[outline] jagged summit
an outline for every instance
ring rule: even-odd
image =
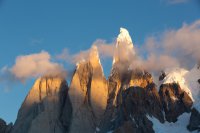
[[[100,62],[97,46],[93,45],[88,54],[88,58],[78,64],[71,81],[69,92],[69,96],[72,103],[73,112],[72,113],[72,119],[69,133],[74,133],[85,132],[90,133],[95,132],[96,127],[99,123],[104,113],[107,103],[108,91],[107,86],[107,82],[104,76],[102,66]]]
[[[44,133],[62,133],[67,131],[67,127],[65,124],[69,122],[70,118],[70,117],[67,116],[71,114],[68,111],[70,108],[67,94],[68,88],[67,84],[65,80],[65,79],[58,77],[43,77],[38,79],[37,79],[23,103],[18,113],[17,119],[12,130],[12,133],[38,133],[42,131]],[[68,115],[63,115],[63,111],[68,112]]]
[[[101,67],[102,70],[102,67],[99,56],[98,50],[96,45],[93,45],[90,50],[89,57],[89,61],[94,68],[99,67]]]
[[[99,56],[98,49],[96,45],[93,45],[90,50],[89,56],[90,60],[94,58],[98,60],[99,60]]]
[[[77,69],[80,64],[85,64],[83,63],[89,62],[93,65],[97,64],[95,65],[100,64],[101,66],[101,62],[100,61],[98,49],[96,45],[93,45],[88,52],[86,57],[81,60],[80,61],[76,63]]]
[[[117,38],[116,44],[114,52],[113,63],[114,64],[118,62],[129,62],[131,58],[135,55],[134,47],[132,41],[132,40],[127,29],[123,28],[120,28],[120,33]]]
[[[132,40],[127,29],[123,28],[120,28],[120,33],[117,38],[117,42],[121,42],[125,41],[129,44],[130,44],[131,49],[133,47],[132,42]]]

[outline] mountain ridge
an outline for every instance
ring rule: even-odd
[[[106,80],[99,56],[97,46],[92,46],[89,52],[88,58],[77,63],[76,67],[69,86],[63,77],[48,76],[37,79],[23,103],[19,111],[16,122],[12,125],[6,125],[5,121],[0,121],[0,133],[80,133],[80,132],[87,133],[106,133],[110,132],[115,133],[130,133],[134,132],[139,133],[155,133],[153,132],[165,133],[171,125],[175,129],[169,132],[175,133],[181,129],[185,133],[192,131],[198,131],[200,124],[200,107],[198,103],[199,100],[198,95],[200,86],[200,72],[199,65],[196,65],[192,70],[188,71],[181,69],[175,69],[167,70],[162,72],[160,78],[161,85],[157,86],[154,82],[153,77],[150,72],[141,68],[135,68],[129,67],[135,63],[132,59],[136,56],[133,43],[128,31],[124,28],[120,28],[120,33],[118,36],[114,50],[112,69],[111,68],[110,76]],[[182,124],[185,126],[180,126]]]

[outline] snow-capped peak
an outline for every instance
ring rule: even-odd
[[[130,45],[131,48],[133,48],[132,40],[127,29],[123,28],[120,28],[120,33],[117,38],[117,42],[120,43],[118,42],[122,42],[126,41],[127,45]]]
[[[196,107],[196,109],[200,111],[200,93],[200,86],[198,82],[198,81],[200,78],[200,70],[199,65],[195,65],[190,71],[184,69],[178,68],[165,71],[167,75],[166,76],[164,80],[164,84],[167,83],[179,83],[179,84],[184,91],[189,94],[189,95],[194,102],[194,107]]]
[[[181,68],[172,68],[174,69],[169,69],[165,71],[166,73],[166,77],[164,79],[163,84],[172,83],[178,83],[182,89],[184,91],[188,94],[193,101],[194,101],[192,93],[188,85],[188,83],[185,78],[185,76],[189,71],[186,70]]]
[[[117,38],[115,49],[114,51],[113,64],[117,62],[129,62],[130,60],[133,56],[134,55],[135,55],[134,47],[132,41],[132,40],[127,29],[123,28],[120,28],[120,33]]]

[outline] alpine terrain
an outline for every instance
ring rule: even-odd
[[[137,56],[133,43],[128,31],[124,28],[120,28],[120,32],[116,40],[113,58],[112,69],[107,80],[104,74],[97,47],[95,45],[90,49],[88,58],[77,62],[69,87],[64,77],[58,76],[44,76],[36,80],[21,106],[15,123],[6,124],[4,120],[0,119],[0,133],[169,133],[187,133],[200,131],[200,65],[197,63],[190,71],[180,68],[167,69],[160,72],[159,83],[153,82],[159,79],[154,79],[151,72],[135,65],[134,60]]]

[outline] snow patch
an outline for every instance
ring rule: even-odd
[[[163,84],[172,83],[178,83],[183,91],[185,91],[190,97],[193,101],[194,101],[191,90],[190,89],[188,85],[188,83],[185,79],[185,76],[189,71],[186,70],[181,68],[175,68],[173,69],[169,70],[171,69],[169,69],[165,71],[166,75],[166,77],[164,79]]]
[[[187,83],[188,87],[191,91],[192,93],[192,95],[194,99],[193,107],[195,107],[199,112],[200,110],[200,84],[198,83],[198,79],[200,79],[200,69],[197,68],[200,66],[196,65],[195,66],[195,67],[186,74],[185,75],[184,77]]]
[[[159,123],[161,122],[157,119],[153,117],[147,116],[150,121],[152,121],[153,125],[153,130],[154,128],[155,133],[192,133],[187,130],[187,126],[189,123],[190,115],[192,114],[188,113],[185,113],[180,116],[179,117],[177,122],[175,123],[172,122],[172,123],[167,122],[167,121],[164,123]]]

